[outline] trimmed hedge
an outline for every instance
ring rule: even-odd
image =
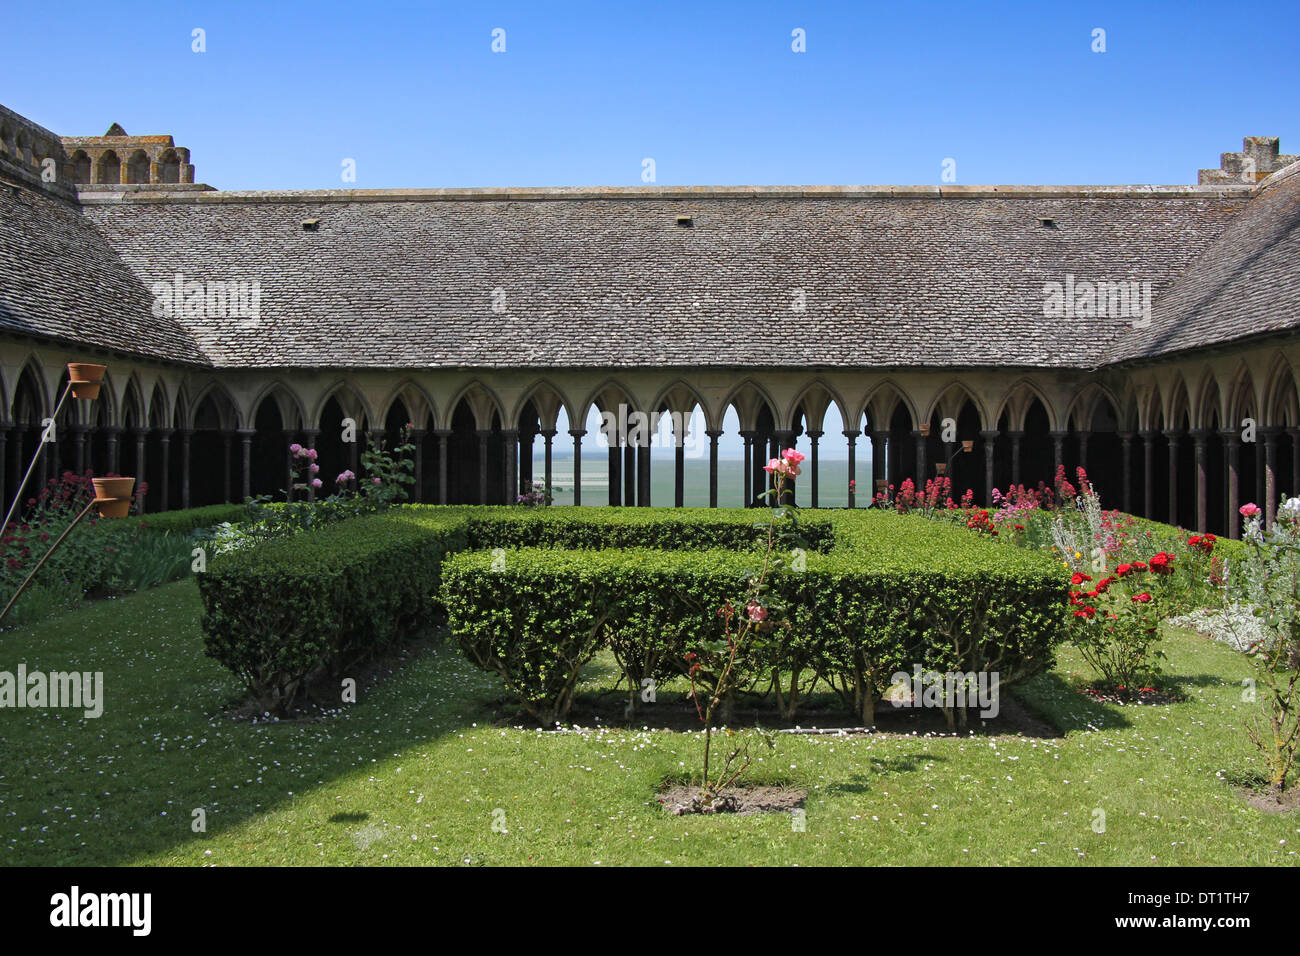
[[[895,672],[921,665],[924,671],[998,671],[1003,686],[1049,667],[1061,638],[1066,594],[1055,566],[1040,555],[1007,549],[961,529],[913,517],[868,512],[833,519],[839,547],[829,555],[808,554],[803,571],[785,563],[770,577],[772,602],[784,607],[789,626],[757,635],[740,665],[751,675],[790,676],[792,690],[780,698],[783,716],[795,716],[801,673],[828,680],[864,724],[871,724],[874,706]],[[723,636],[716,609],[743,596],[747,579],[758,572],[761,555],[718,551],[671,553],[635,549],[582,552],[551,549],[524,549],[499,554],[472,553],[450,557],[445,568],[444,596],[452,632],[474,664],[499,674],[524,708],[546,726],[566,716],[581,667],[603,646],[612,649],[628,679],[632,707],[644,679],[660,682],[683,672],[685,652]]]
[[[558,547],[575,549],[644,548],[679,551],[715,548],[750,550],[766,546],[768,510],[764,509],[711,509],[599,508],[570,507],[524,508],[502,506],[430,509],[423,506],[407,506],[410,511],[453,511],[468,517],[471,549],[538,547]],[[809,550],[829,551],[835,542],[831,522],[821,515],[802,513],[798,524]]]
[[[283,711],[291,705],[306,679],[323,669],[335,674],[398,639],[421,632],[433,622],[443,556],[467,546],[465,522],[459,515],[373,515],[332,524],[308,534],[276,539],[215,557],[198,579],[205,610],[202,621],[206,653],[238,675],[258,701]]]
[[[238,522],[244,518],[245,510],[243,504],[217,504],[208,506],[140,515],[133,514],[121,519],[99,521],[95,526],[96,533],[107,535],[133,534],[143,529],[148,533],[167,533],[177,535],[184,535],[196,530],[209,528],[225,522]]]

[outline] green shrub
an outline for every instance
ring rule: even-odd
[[[939,672],[998,671],[1003,686],[1048,668],[1061,638],[1066,592],[1053,562],[1039,555],[1001,547],[959,528],[913,517],[878,513],[836,517],[833,522],[840,547],[828,555],[809,554],[801,564],[786,556],[772,576],[772,600],[784,625],[765,632],[739,666],[754,681],[761,675],[789,675],[791,690],[781,695],[782,713],[790,719],[797,709],[801,674],[811,673],[829,681],[856,715],[869,725],[874,705],[897,671],[916,665]],[[717,610],[743,593],[746,579],[757,572],[758,554],[719,551],[669,552],[634,549],[579,552],[552,548],[460,555],[448,561],[444,592],[451,630],[474,663],[500,675],[524,708],[547,725],[567,714],[580,670],[602,646],[612,649],[628,680],[632,704],[644,680],[659,682],[683,670],[685,653],[723,634]]]
[[[396,640],[417,634],[432,623],[443,556],[466,546],[464,519],[457,516],[394,514],[359,518],[328,525],[311,533],[264,542],[255,547],[217,556],[198,577],[205,610],[202,622],[207,653],[239,676],[262,705],[284,712],[292,705],[305,680],[323,669],[335,674]]]

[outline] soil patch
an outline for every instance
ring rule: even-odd
[[[1281,794],[1271,790],[1263,790],[1248,788],[1239,788],[1239,792],[1245,801],[1254,808],[1263,812],[1284,813],[1300,809],[1300,784]]]
[[[667,813],[674,815],[731,813],[739,815],[750,815],[764,813],[789,813],[803,808],[807,794],[806,790],[791,787],[753,785],[727,788],[709,804],[701,800],[700,787],[674,784],[659,792],[657,799]]]
[[[1146,706],[1171,704],[1184,702],[1187,698],[1177,691],[1154,688],[1144,688],[1137,690],[1113,690],[1097,687],[1086,687],[1080,693],[1098,702],[1115,704],[1121,706]]]

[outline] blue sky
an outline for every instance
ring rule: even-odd
[[[1280,3],[1241,9],[1194,3],[867,4],[656,3],[321,3],[9,4],[2,103],[61,134],[99,134],[116,120],[133,134],[170,133],[193,152],[200,180],[227,189],[339,187],[343,159],[355,159],[358,187],[640,184],[643,158],[654,158],[659,184],[938,183],[944,159],[955,159],[958,183],[1185,183],[1248,135],[1281,135],[1283,150],[1300,151],[1295,99],[1300,34]],[[791,52],[792,30],[805,30],[807,53]],[[1093,29],[1106,30],[1106,53],[1092,53]],[[206,53],[191,52],[193,29],[205,30]],[[490,49],[495,28],[506,30],[504,54]]]
[[[946,159],[953,159],[957,183],[1188,183],[1247,135],[1279,135],[1284,151],[1300,152],[1296,102],[1300,33],[1284,2],[1236,9],[1217,3],[665,3],[230,3],[8,4],[1,103],[63,135],[101,134],[115,121],[134,134],[169,133],[191,150],[199,180],[224,189],[340,188],[343,160],[356,161],[356,188],[642,184],[643,159],[653,158],[658,184],[939,183]],[[505,30],[505,53],[493,53],[493,30]],[[807,52],[792,52],[795,29],[804,31]],[[740,453],[732,421],[724,455]],[[194,53],[193,30],[202,29],[207,51]],[[1097,28],[1105,30],[1105,52],[1092,52]],[[828,441],[827,456],[844,453]]]

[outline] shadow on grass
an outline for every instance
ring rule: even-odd
[[[1024,683],[1011,687],[1011,692],[1021,704],[1056,727],[1062,733],[1084,730],[1106,730],[1132,726],[1123,713],[1123,708],[1100,702],[1090,697],[1055,673],[1038,674]]]

